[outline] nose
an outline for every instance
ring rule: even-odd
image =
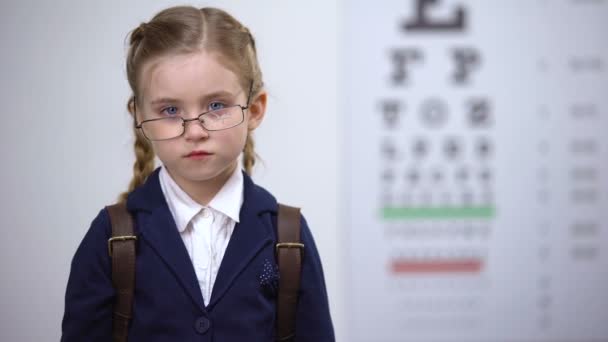
[[[186,139],[191,140],[195,140],[206,139],[209,137],[209,133],[203,126],[201,122],[198,118],[192,118],[194,119],[185,120],[183,124],[184,124],[184,135]]]

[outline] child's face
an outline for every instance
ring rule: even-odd
[[[142,96],[137,112],[136,122],[162,116],[180,116],[186,119],[196,118],[200,114],[211,110],[234,105],[247,106],[248,89],[243,90],[235,73],[218,62],[217,55],[204,52],[199,53],[167,56],[153,60],[143,66],[140,83]],[[151,141],[154,151],[176,181],[182,186],[193,182],[224,181],[237,165],[237,159],[244,147],[248,131],[256,128],[263,118],[265,107],[266,95],[262,94],[250,100],[250,108],[244,111],[244,121],[235,127],[218,131],[206,131],[198,120],[187,122],[183,135],[165,141]]]

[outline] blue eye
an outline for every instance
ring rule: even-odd
[[[171,106],[163,109],[162,112],[170,116],[173,116],[177,114],[178,112],[178,111],[177,107],[173,106]]]
[[[219,102],[213,102],[209,104],[209,110],[214,111],[214,110],[218,110],[223,108],[226,106],[223,103]]]

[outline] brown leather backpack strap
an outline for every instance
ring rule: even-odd
[[[300,286],[301,270],[304,246],[301,242],[300,209],[279,204],[277,222],[278,242],[276,246],[276,251],[279,269],[279,285],[277,303],[277,341],[291,341],[295,335],[296,308]]]
[[[116,291],[116,296],[113,308],[112,340],[115,342],[126,342],[127,340],[129,323],[132,315],[132,307],[135,282],[135,243],[137,238],[134,234],[133,220],[126,208],[126,203],[119,203],[107,207],[112,228],[112,236],[108,241],[108,251],[112,261],[112,279],[113,285]]]

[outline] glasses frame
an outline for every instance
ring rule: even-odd
[[[161,141],[170,140],[175,138],[180,137],[185,133],[186,127],[186,123],[192,121],[199,121],[202,127],[207,131],[220,131],[233,128],[243,123],[245,115],[245,110],[249,109],[250,100],[252,95],[253,81],[251,81],[250,84],[249,95],[248,93],[247,101],[245,106],[238,104],[222,108],[223,109],[238,107],[240,107],[241,111],[241,120],[237,123],[232,126],[224,128],[218,129],[210,129],[206,127],[204,122],[202,118],[206,115],[214,112],[218,110],[207,111],[200,114],[195,117],[196,118],[186,119],[180,116],[175,117],[181,119],[182,123],[182,132],[178,135],[174,136],[170,138],[160,139],[152,139],[146,135],[145,131],[142,125],[147,122],[150,122],[162,120],[166,120],[168,118],[159,118],[144,120],[139,123],[135,125],[135,128],[140,130],[145,138],[151,141]],[[136,118],[136,100],[134,97],[134,115]]]

